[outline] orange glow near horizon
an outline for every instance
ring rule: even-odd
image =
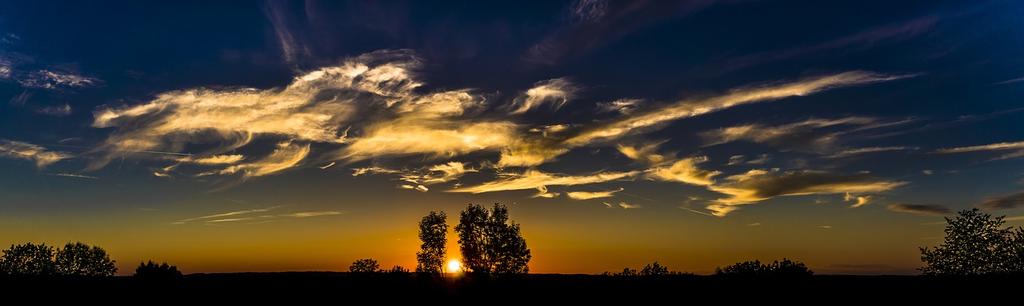
[[[462,268],[461,262],[457,259],[452,258],[454,259],[449,259],[446,265],[446,271],[449,273],[456,274],[461,272],[461,266]]]

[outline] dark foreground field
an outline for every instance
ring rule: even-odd
[[[286,301],[315,303],[335,301],[420,302],[433,304],[442,301],[482,304],[554,301],[573,302],[631,302],[682,304],[693,301],[769,301],[807,304],[816,303],[908,301],[916,303],[929,302],[961,302],[974,304],[982,300],[1014,299],[1024,286],[1024,278],[1016,277],[960,278],[938,278],[915,276],[855,276],[823,275],[800,279],[761,278],[755,279],[724,278],[709,276],[677,275],[653,278],[625,278],[591,275],[570,275],[536,274],[512,278],[453,277],[444,279],[406,275],[374,274],[368,275],[328,272],[289,272],[275,273],[193,274],[176,281],[142,281],[128,277],[97,279],[8,279],[1,281],[0,292],[6,297],[38,297],[48,299],[74,299],[129,303],[221,301]]]

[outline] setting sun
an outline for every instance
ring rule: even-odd
[[[457,273],[461,272],[461,263],[459,260],[455,259],[451,259],[447,262],[446,267],[446,269],[448,273]]]

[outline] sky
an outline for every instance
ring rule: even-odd
[[[376,258],[384,266],[415,267],[418,219],[432,210],[446,211],[451,228],[467,204],[506,203],[532,249],[531,273],[601,273],[657,261],[674,270],[699,273],[742,260],[798,259],[824,274],[914,274],[920,265],[919,247],[940,244],[945,216],[976,207],[1007,218],[1007,225],[1024,226],[1024,101],[1024,5],[1015,1],[532,1],[484,2],[310,1],[283,2],[135,1],[15,1],[0,3],[0,244],[84,242],[106,248],[125,275],[143,260],[168,261],[188,273],[248,271],[344,271],[355,258]],[[449,258],[459,258],[455,234],[449,233]]]

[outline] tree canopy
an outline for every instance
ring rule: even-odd
[[[115,274],[117,270],[115,263],[102,248],[92,246],[79,242],[65,244],[63,248],[58,250],[55,254],[54,259],[57,273],[62,275],[79,276],[111,276]]]
[[[429,214],[423,217],[419,224],[419,237],[422,243],[420,250],[417,254],[417,263],[416,272],[425,273],[439,274],[443,272],[444,261],[446,253],[446,247],[447,241],[446,236],[448,228],[446,216],[445,212],[437,212],[431,211]]]
[[[920,269],[925,275],[970,275],[1024,273],[1024,228],[1004,227],[1004,216],[994,217],[976,208],[961,211],[953,218],[946,217],[945,237],[943,243],[933,248],[921,247],[921,259],[926,265]]]
[[[353,273],[374,273],[380,271],[380,266],[378,262],[373,259],[367,258],[365,259],[359,259],[353,262],[349,267],[349,271]]]
[[[528,272],[528,263],[532,256],[518,224],[509,221],[508,210],[504,205],[496,204],[490,211],[479,205],[470,204],[460,215],[460,223],[455,227],[464,264],[470,272],[481,274],[519,274]]]
[[[27,243],[13,246],[3,251],[3,255],[0,259],[0,274],[17,275],[48,276],[53,275],[99,277],[112,276],[117,270],[115,263],[102,248],[85,244],[80,242],[66,244],[63,248],[56,249],[45,244]]]

